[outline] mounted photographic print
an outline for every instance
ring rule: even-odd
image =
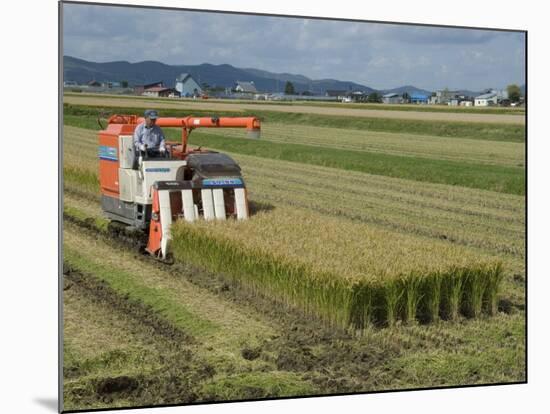
[[[520,383],[526,383],[526,32],[494,28],[472,28],[136,6],[60,2],[60,102],[63,208],[60,288],[62,348],[61,392],[63,412],[177,405]]]

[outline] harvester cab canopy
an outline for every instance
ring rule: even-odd
[[[221,153],[212,152],[210,153],[204,153],[190,154],[187,158],[187,166],[194,170],[194,174],[202,178],[206,178],[222,176],[228,176],[230,177],[241,176],[241,169],[237,163],[232,158],[225,154]]]

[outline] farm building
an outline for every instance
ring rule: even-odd
[[[470,98],[465,96],[465,95],[462,95],[454,97],[448,101],[447,105],[450,106],[472,106],[473,102],[474,101]]]
[[[256,93],[258,92],[255,86],[253,81],[249,82],[241,81],[237,81],[234,90],[238,92],[247,93]]]
[[[487,93],[476,97],[474,105],[477,106],[483,106],[496,105],[498,102],[498,97],[496,93]]]
[[[410,103],[423,104],[427,104],[429,99],[427,95],[423,94],[411,94],[410,97]]]
[[[403,98],[400,94],[396,93],[389,93],[382,96],[382,102],[386,104],[398,104],[403,103]]]
[[[143,85],[136,85],[134,88],[134,93],[137,95],[141,95],[143,94],[145,90],[155,87],[164,87],[164,83],[161,81],[157,82]]]
[[[332,97],[338,99],[336,100],[341,100],[345,98],[348,92],[344,90],[326,90],[325,95],[327,97]]]
[[[197,96],[202,94],[203,92],[200,86],[189,73],[183,73],[176,78],[175,89],[179,92],[181,96]]]
[[[450,100],[457,97],[459,95],[459,91],[453,91],[446,89],[442,90],[435,91],[435,95],[432,100],[432,103],[437,104],[449,104]]]
[[[98,81],[94,80],[93,80],[90,81],[86,84],[91,87],[99,87],[103,85]]]
[[[354,91],[350,93],[352,94],[348,94],[352,99],[355,102],[364,102],[368,99],[368,95],[362,91]]]
[[[156,86],[156,87],[147,88],[147,89],[143,91],[142,95],[144,96],[161,97],[179,97],[180,93],[175,88],[171,88],[161,87]]]

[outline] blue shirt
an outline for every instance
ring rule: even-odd
[[[136,128],[134,132],[133,139],[134,146],[137,150],[141,144],[146,144],[148,149],[153,149],[157,150],[161,148],[165,148],[165,138],[160,126],[154,125],[148,128],[146,127],[145,123],[140,123]]]

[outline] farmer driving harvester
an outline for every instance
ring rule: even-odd
[[[153,110],[146,110],[144,113],[144,123],[139,124],[135,129],[133,139],[134,146],[136,150],[136,154],[142,153],[151,158],[162,156],[166,155],[165,139],[164,135],[160,127],[155,124],[158,117],[157,111]]]

